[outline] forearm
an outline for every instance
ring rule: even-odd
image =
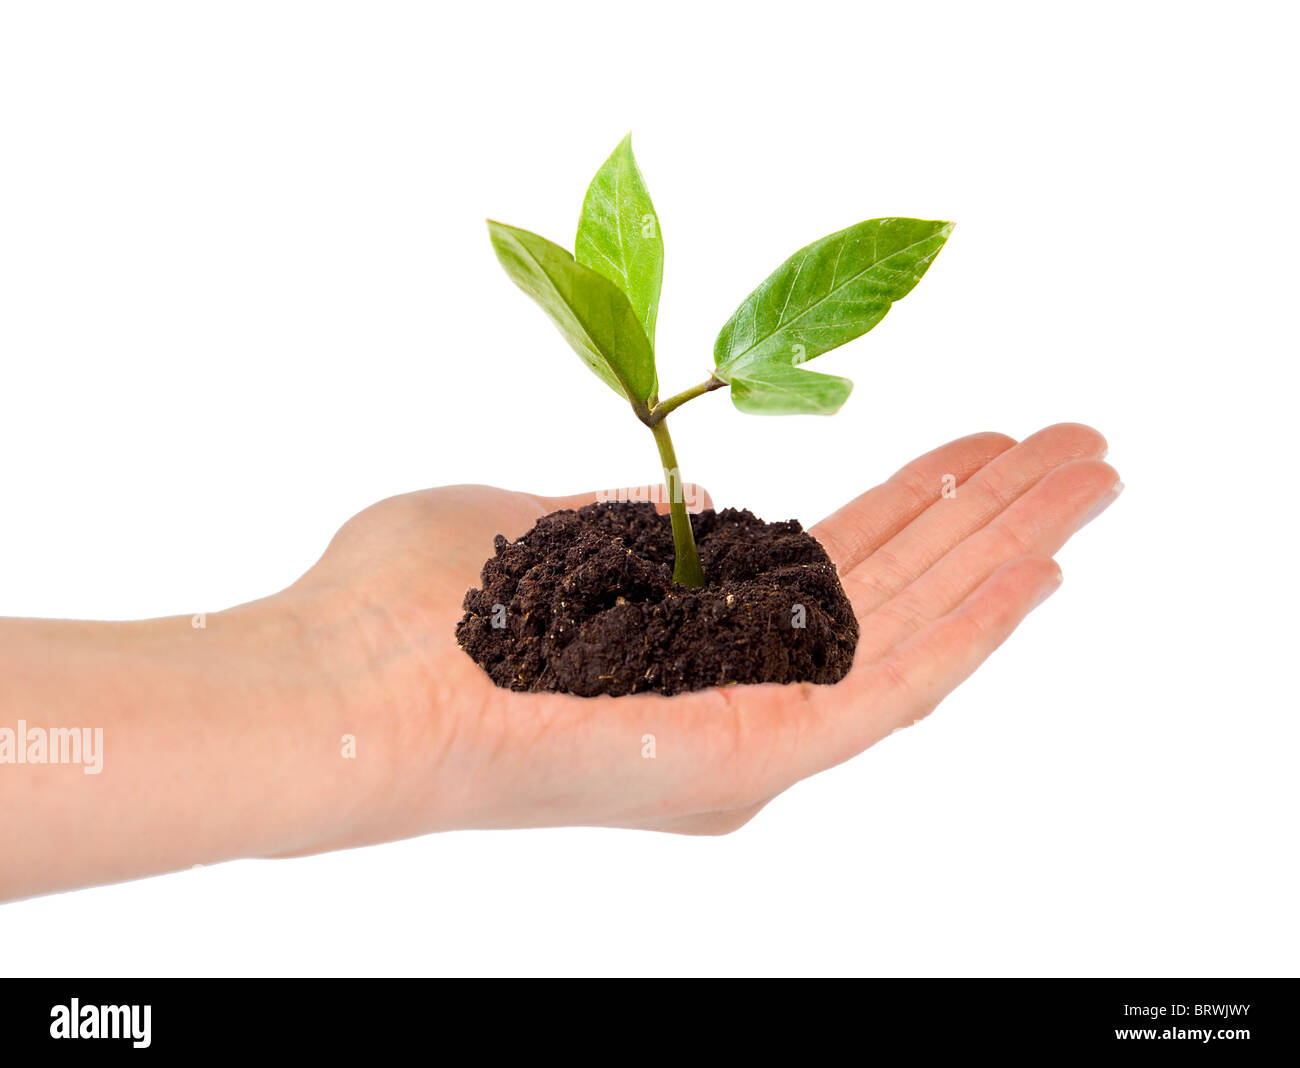
[[[341,738],[349,731],[341,700],[313,666],[309,624],[279,603],[262,602],[207,616],[197,628],[188,616],[122,624],[0,619],[0,862],[0,899],[130,878],[234,858],[305,850],[333,824],[348,818],[349,780],[357,763],[341,758]]]

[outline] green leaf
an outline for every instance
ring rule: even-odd
[[[793,370],[797,366],[868,332],[884,317],[893,302],[902,298],[917,284],[951,233],[952,223],[899,218],[868,220],[813,242],[786,261],[744,301],[721,330],[715,344],[716,377],[731,383],[733,401],[742,411],[772,414],[811,412],[830,414],[847,398],[849,383],[843,379]]]
[[[617,285],[627,295],[653,349],[663,270],[663,244],[657,215],[634,156],[630,133],[618,146],[595,175],[586,193],[575,244],[575,256],[578,262],[596,271]]]
[[[734,373],[730,380],[732,401],[743,413],[767,415],[814,414],[834,414],[847,399],[853,387],[849,379],[798,369],[794,366],[773,363],[758,364]]]
[[[591,369],[614,390],[632,402],[647,402],[658,390],[653,353],[630,302],[618,287],[596,272],[580,264],[563,248],[533,233],[488,220],[492,244],[501,263],[516,285],[541,306],[576,352]]]

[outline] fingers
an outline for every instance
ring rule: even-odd
[[[816,721],[823,736],[820,744],[806,747],[817,763],[802,770],[804,776],[852,757],[881,738],[924,717],[1008,638],[1022,620],[1060,585],[1060,570],[1050,556],[1025,556],[1001,566],[952,611],[927,626],[873,664],[858,664],[843,683],[817,692],[813,699],[820,711]]]
[[[880,658],[921,627],[952,610],[998,568],[1016,558],[1028,555],[1053,555],[1083,525],[1117,498],[1118,475],[1110,465],[1098,460],[1074,460],[1049,474],[986,526],[971,535],[900,592],[861,621],[862,633],[855,657],[871,662]]]
[[[951,476],[951,484],[959,486],[997,456],[1016,444],[1012,438],[996,433],[980,433],[953,441],[910,462],[884,483],[861,495],[813,527],[809,532],[823,544],[842,577],[939,499],[947,476]]]
[[[840,576],[860,620],[899,593],[963,540],[978,531],[1053,470],[1075,459],[1102,457],[1107,449],[1104,438],[1093,429],[1079,424],[1057,424],[1035,434],[991,460],[950,497],[937,500],[898,533],[874,551],[846,575]]]
[[[655,504],[657,512],[665,515],[670,509],[670,497],[665,486],[661,484],[582,493],[558,497],[533,496],[543,508],[543,514],[558,510],[575,509],[601,501],[617,501],[650,502]],[[712,498],[704,488],[694,483],[684,483],[683,488],[683,499],[688,511],[694,513],[714,507]]]

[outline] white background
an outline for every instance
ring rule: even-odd
[[[281,589],[305,569],[348,515],[392,492],[465,480],[557,493],[659,478],[650,440],[499,270],[482,224],[488,214],[570,244],[586,181],[629,127],[661,218],[668,254],[657,350],[666,393],[707,373],[713,335],[742,296],[802,243],[863,218],[894,214],[956,219],[958,230],[922,285],[872,334],[817,364],[858,384],[835,420],[741,416],[720,392],[674,417],[682,466],[724,502],[812,522],[922,450],[965,433],[993,428],[1019,436],[1061,419],[1101,428],[1128,492],[1062,553],[1065,588],[926,723],[791,791],[735,836],[704,840],[590,829],[451,834],[307,860],[239,863],[4,907],[0,968],[9,973],[466,973],[1293,974],[1297,973],[1296,431],[1295,27],[1285,4],[569,4],[227,3],[4,3],[0,27],[0,614],[124,618],[212,610]]]

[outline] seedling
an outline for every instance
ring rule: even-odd
[[[653,351],[663,267],[663,243],[657,216],[627,136],[598,171],[584,200],[573,254],[536,234],[489,220],[490,236],[499,260],[516,285],[540,305],[589,368],[628,403],[655,438],[669,495],[675,554],[673,581],[692,588],[705,583],[684,498],[682,477],[665,417],[688,401],[728,385],[734,405],[744,413],[768,415],[836,413],[848,397],[853,384],[845,378],[804,370],[800,365],[869,331],[918,283],[952,231],[953,223],[902,218],[870,219],[812,242],[790,257],[743,301],[720,331],[714,346],[714,369],[705,381],[661,400]]]

